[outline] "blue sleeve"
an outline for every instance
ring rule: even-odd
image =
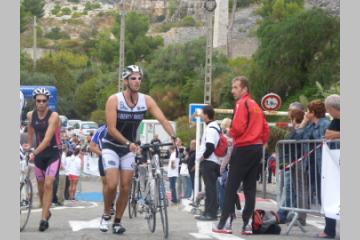
[[[99,145],[99,138],[101,131],[97,131],[93,137],[92,137],[91,141],[98,145]]]

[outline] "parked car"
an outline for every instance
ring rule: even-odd
[[[74,132],[78,135],[86,136],[90,134],[90,132],[96,133],[94,132],[96,132],[98,128],[98,124],[96,122],[90,121],[83,121],[80,123],[80,127],[78,129],[74,128]]]
[[[68,123],[68,118],[64,115],[59,115],[59,117],[61,121],[61,129],[63,130],[67,129]]]
[[[80,123],[83,121],[76,119],[69,119],[68,121],[67,128],[71,127],[71,128],[75,129],[79,129],[80,127]]]

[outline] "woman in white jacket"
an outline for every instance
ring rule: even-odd
[[[67,158],[66,165],[67,171],[69,178],[70,182],[69,193],[69,199],[71,200],[75,200],[75,195],[80,175],[83,168],[83,161],[80,150],[80,146],[78,144],[75,149],[73,155]]]

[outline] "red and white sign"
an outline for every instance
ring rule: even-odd
[[[276,111],[280,109],[282,102],[280,96],[274,93],[269,93],[263,97],[261,101],[261,105],[264,110],[271,111]]]

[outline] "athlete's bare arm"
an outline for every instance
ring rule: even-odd
[[[98,155],[99,156],[101,156],[101,151],[97,144],[95,142],[91,141],[90,140],[89,149],[90,151]]]
[[[25,150],[29,150],[33,145],[34,133],[35,133],[34,129],[31,124],[32,119],[32,115],[33,111],[31,111],[27,113],[28,125],[28,145],[23,147]]]

